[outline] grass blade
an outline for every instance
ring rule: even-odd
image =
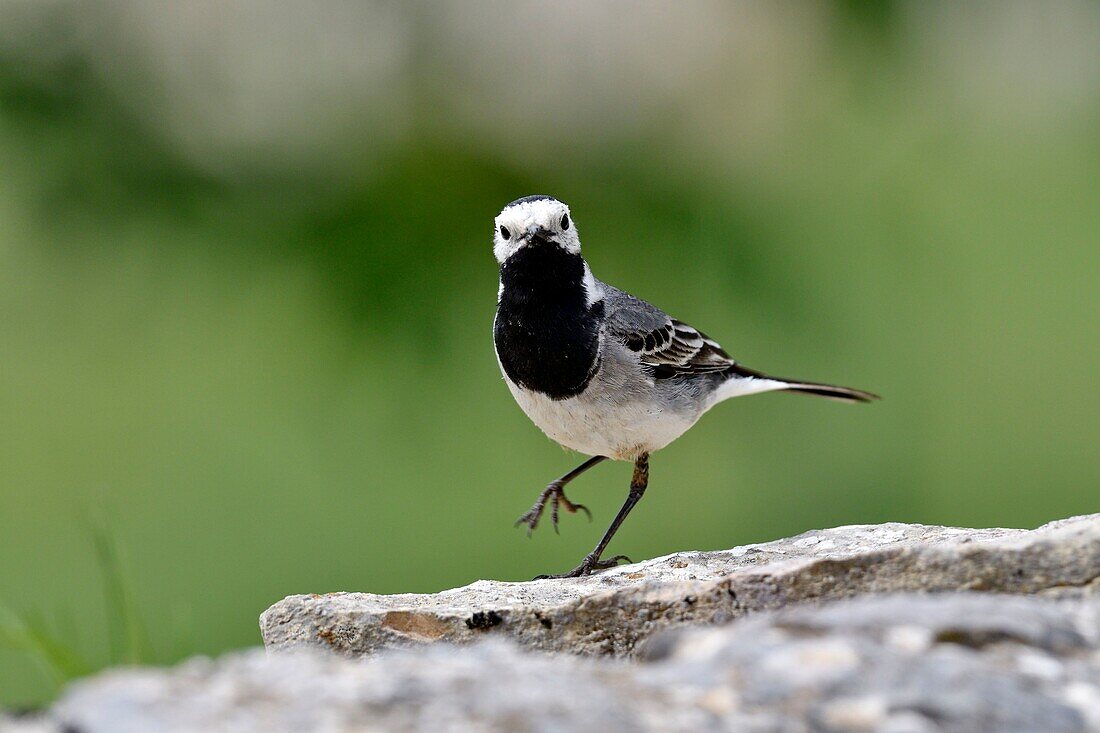
[[[55,686],[59,686],[72,679],[92,672],[93,667],[72,648],[58,640],[39,625],[31,623],[4,604],[0,602],[0,644],[30,656]]]

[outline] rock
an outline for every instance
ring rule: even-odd
[[[802,607],[743,621],[732,628],[683,631],[654,645],[647,657],[659,659],[647,680],[684,686],[698,699],[728,695],[731,676],[738,710],[755,724],[768,720],[775,730],[960,731],[1100,731],[1100,597],[1064,601],[972,593],[891,596],[845,601],[822,607]]]
[[[630,656],[645,640],[670,627],[723,623],[750,613],[811,602],[873,594],[967,590],[1062,597],[1095,594],[1100,588],[1100,518],[1100,514],[1058,521],[1031,531],[1007,529],[963,529],[900,524],[843,527],[809,532],[789,539],[715,552],[687,552],[629,565],[584,578],[516,583],[484,581],[435,594],[376,595],[359,593],[289,596],[261,615],[262,636],[267,648],[319,647],[353,655],[373,653],[379,649],[439,642],[466,643],[490,637],[508,637],[529,648],[597,655]]]
[[[0,710],[0,733],[59,733],[59,729],[56,723],[47,719],[27,716],[15,717],[8,717]]]
[[[204,731],[246,733],[476,730],[572,733],[579,731],[744,731],[748,733],[796,733],[854,731],[882,733],[1100,732],[1100,596],[1073,593],[1056,598],[966,592],[860,598],[762,613],[720,627],[681,629],[657,637],[635,655],[636,662],[536,652],[507,638],[483,635],[481,644],[440,644],[388,651],[358,660],[308,647],[266,655],[257,649],[212,660],[193,660],[170,670],[113,671],[74,685],[38,725],[34,732],[126,733]]]

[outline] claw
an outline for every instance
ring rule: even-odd
[[[548,579],[557,579],[579,577],[592,574],[596,572],[616,567],[620,561],[632,562],[626,555],[618,555],[605,559],[594,558],[590,555],[585,557],[579,565],[572,570],[562,574],[549,574],[536,576],[533,580]]]
[[[559,497],[564,508],[571,513],[575,513],[579,510],[585,512],[590,522],[592,517],[591,513],[585,505],[578,503],[574,503],[567,499],[562,491]]]
[[[564,486],[558,482],[552,482],[541,492],[534,505],[515,522],[515,527],[525,523],[528,528],[527,533],[529,537],[537,527],[546,508],[546,503],[550,503],[550,517],[555,533],[559,533],[560,507],[571,513],[575,513],[579,510],[584,511],[591,522],[592,514],[583,504],[576,504],[570,501],[564,494]]]
[[[517,527],[523,524],[528,524],[527,536],[530,537],[533,531],[537,526],[541,512],[541,510],[537,512],[533,508],[519,517],[513,525]]]

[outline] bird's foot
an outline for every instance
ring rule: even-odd
[[[579,510],[584,512],[591,522],[591,512],[582,504],[572,502],[564,495],[564,484],[558,481],[549,484],[540,494],[533,506],[516,521],[515,526],[526,524],[528,528],[527,533],[529,537],[537,526],[549,500],[551,507],[551,519],[555,532],[558,533],[559,515],[559,507],[563,508],[570,513],[575,513]]]
[[[563,574],[549,574],[536,576],[533,580],[567,578],[580,577],[615,567],[622,561],[630,563],[630,558],[624,555],[617,555],[607,559],[601,559],[593,554],[588,554],[577,567]]]

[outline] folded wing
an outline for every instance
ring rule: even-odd
[[[678,375],[720,373],[736,367],[736,363],[719,344],[695,328],[672,317],[645,301],[613,288],[608,288],[607,323],[608,335],[620,341],[629,349],[637,353],[641,362],[652,369],[655,378],[670,378]]]

